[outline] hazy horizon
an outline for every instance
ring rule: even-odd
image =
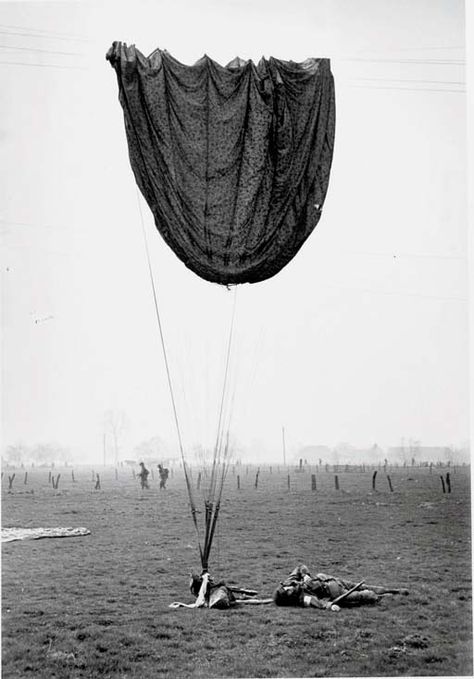
[[[425,446],[466,447],[469,434],[468,243],[464,4],[459,0],[397,2],[393,0],[295,0],[289,17],[288,2],[141,1],[136,3],[1,3],[0,16],[4,32],[0,67],[4,94],[0,120],[4,201],[0,217],[2,244],[2,455],[9,445],[58,444],[86,460],[102,460],[105,413],[126,412],[128,423],[122,442],[125,458],[142,442],[158,436],[179,451],[141,230],[143,214],[185,448],[212,445],[216,435],[225,353],[234,303],[236,318],[226,419],[239,447],[264,460],[282,450],[282,430],[285,426],[288,456],[306,445],[398,446],[412,438]],[[193,63],[205,53],[224,65],[237,55],[257,60],[263,55],[301,61],[310,56],[330,58],[336,89],[336,142],[328,194],[319,225],[292,262],[271,280],[230,290],[205,282],[187,270],[161,240],[130,169],[116,78],[104,55],[115,39],[135,44],[146,55],[159,46],[184,63]]]

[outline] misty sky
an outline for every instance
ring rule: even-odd
[[[288,453],[308,444],[398,445],[411,437],[426,445],[462,445],[468,438],[468,302],[466,124],[463,2],[456,0],[247,0],[0,3],[0,74],[3,94],[0,108],[2,280],[2,445],[57,442],[88,459],[102,458],[103,413],[111,409],[127,413],[128,425],[122,451],[125,458],[137,443],[158,434],[176,450],[176,433],[148,271],[140,215],[141,210],[152,263],[179,417],[186,447],[211,443],[216,432],[229,327],[235,303],[235,332],[226,415],[237,445],[261,459],[280,454],[284,425]],[[223,65],[236,56],[258,60],[262,55],[297,61],[312,57],[330,57],[336,85],[336,143],[328,194],[319,225],[291,263],[272,280],[230,290],[205,282],[185,268],[159,237],[145,201],[139,197],[129,161],[115,74],[104,56],[114,39],[134,44],[146,55],[159,46],[184,63],[193,63],[205,53]]]

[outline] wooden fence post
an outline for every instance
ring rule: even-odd
[[[445,483],[443,476],[440,476],[442,487],[443,493],[445,493],[446,492]]]
[[[240,490],[240,475],[237,475],[237,489]]]
[[[317,475],[313,474],[311,476],[311,487],[312,491],[316,491],[316,476]]]
[[[28,473],[26,470],[24,477],[24,485],[27,485]]]
[[[55,481],[54,475],[52,478],[52,484],[54,489],[58,489],[59,480],[61,475],[62,474],[58,474]]]
[[[197,490],[201,489],[200,488],[201,482],[201,472],[199,472],[197,482]]]
[[[99,490],[101,489],[100,478],[99,474],[96,474],[96,477],[95,490]]]
[[[450,474],[448,471],[446,474],[446,484],[448,492],[449,493],[451,493],[451,485]]]
[[[387,479],[389,486],[391,492],[393,492],[393,489],[390,477],[391,476],[387,475]]]
[[[9,479],[9,490],[12,490],[13,482],[15,477],[15,473],[12,474],[14,475],[8,477]]]
[[[338,475],[335,475],[335,489],[338,490],[339,490],[339,482]]]
[[[376,482],[377,470],[375,470],[372,477],[372,490],[375,491],[376,487]]]
[[[255,489],[259,488],[258,487],[258,479],[260,471],[260,469],[258,469],[256,474],[255,483]]]
[[[290,489],[290,474],[288,474],[287,479],[287,486],[289,492]]]

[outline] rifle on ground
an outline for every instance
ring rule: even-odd
[[[366,582],[363,580],[358,583],[358,584],[354,585],[351,589],[345,592],[339,596],[334,600],[330,602],[332,606],[333,605],[338,604],[343,600],[349,595],[355,591],[362,585]]]

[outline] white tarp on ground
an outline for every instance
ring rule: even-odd
[[[52,538],[72,537],[79,536],[89,535],[91,531],[83,527],[72,528],[74,527],[56,527],[50,528],[44,527],[32,528],[12,527],[10,528],[1,528],[1,543],[6,542],[29,539]]]

